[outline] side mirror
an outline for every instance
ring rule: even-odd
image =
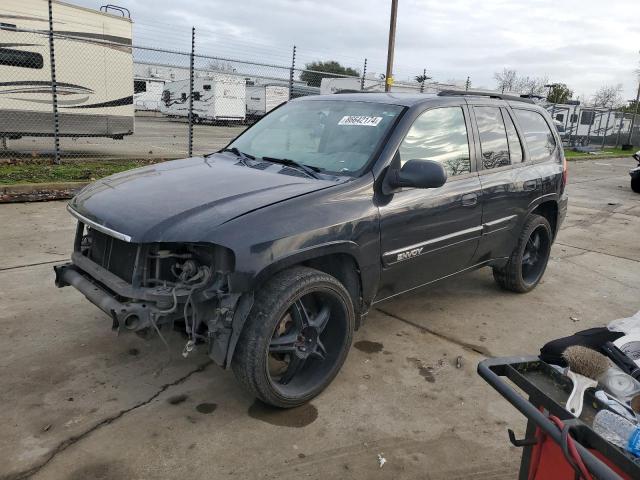
[[[441,163],[429,160],[420,160],[414,159],[406,162],[400,170],[394,169],[388,171],[383,182],[383,193],[388,194],[392,193],[398,189],[403,187],[426,188],[438,188],[445,184],[447,177],[447,173]]]

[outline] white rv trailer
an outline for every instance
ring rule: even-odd
[[[54,21],[56,74],[59,120],[59,134],[63,136],[98,136],[118,138],[133,133],[134,123],[131,40],[133,35],[131,18],[104,13],[54,0],[52,8]],[[22,136],[51,136],[54,132],[52,106],[52,91],[48,36],[48,4],[46,0],[1,0],[0,5],[0,136],[14,138]]]
[[[559,128],[562,137],[566,139],[570,138],[577,143],[585,143],[587,138],[593,138],[616,135],[620,129],[624,132],[628,132],[630,125],[630,116],[624,116],[622,112],[615,111],[600,107],[596,107],[584,106],[577,103],[569,104],[547,104],[545,107],[549,112]]]
[[[255,85],[246,87],[246,112],[248,118],[258,119],[281,104],[287,102],[289,98],[289,88],[281,85]]]
[[[135,110],[156,111],[160,111],[162,96],[164,90],[165,80],[157,78],[146,78],[134,77],[134,86],[133,101]]]
[[[193,114],[196,121],[225,121],[244,122],[246,115],[246,83],[243,77],[227,74],[217,73],[207,77],[200,77],[194,78],[193,91]],[[188,79],[165,83],[160,109],[165,115],[179,117],[188,117],[189,111],[189,91],[190,83]]]
[[[362,83],[360,78],[350,77],[335,78],[331,77],[326,77],[321,79],[320,94],[333,94],[342,91],[360,91]],[[364,82],[364,87],[361,91],[374,92],[384,92],[385,88],[385,80],[371,79],[366,78]],[[391,86],[391,92],[397,92],[420,93],[420,84],[410,85],[396,83]],[[424,93],[432,93],[436,91],[426,84],[424,89]]]

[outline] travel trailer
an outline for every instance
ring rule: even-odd
[[[246,95],[246,110],[247,118],[255,120],[260,118],[270,111],[283,103],[287,102],[289,98],[289,88],[281,85],[254,85],[252,86],[247,86]]]
[[[336,78],[326,77],[321,79],[320,94],[331,94],[338,93],[342,91],[355,91],[378,92],[384,92],[385,86],[384,80],[372,79],[367,78],[364,82],[364,88],[361,89],[362,84],[360,78],[352,77]],[[396,83],[391,88],[391,92],[399,92],[420,93],[420,84],[410,85],[404,85]],[[424,93],[432,93],[436,90],[429,89],[429,85],[425,85]]]
[[[132,21],[123,15],[124,10],[116,15],[55,1],[53,7],[55,39],[55,58],[60,136],[121,138],[134,132],[132,37]],[[24,136],[53,136],[52,90],[48,32],[48,4],[46,0],[1,0],[0,12],[0,138],[17,138]]]
[[[557,126],[563,141],[573,144],[584,145],[599,137],[608,136],[607,143],[615,143],[618,131],[628,132],[630,125],[630,116],[624,116],[621,112],[599,107],[582,106],[578,101],[565,104],[547,104],[545,107],[552,117]]]
[[[147,111],[160,111],[160,107],[162,99],[162,94],[164,90],[165,80],[157,78],[134,78],[134,90],[133,99],[134,107],[136,111],[142,110]]]
[[[210,76],[194,78],[193,91],[193,114],[196,122],[208,121],[243,122],[246,116],[246,83],[244,77],[226,74],[217,73]],[[166,115],[176,117],[189,117],[189,93],[190,83],[189,79],[165,83],[160,110]]]

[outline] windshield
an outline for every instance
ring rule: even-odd
[[[324,172],[354,175],[359,173],[366,165],[402,110],[402,106],[362,102],[325,100],[292,102],[282,106],[261,120],[230,144],[228,148],[236,148],[243,153],[258,158],[268,157],[278,159],[288,159]]]

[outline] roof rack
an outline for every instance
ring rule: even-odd
[[[504,94],[497,92],[476,91],[472,90],[443,90],[438,93],[439,96],[480,96],[493,98],[505,100],[510,101],[517,101],[521,102],[534,104],[535,102],[529,98],[525,98],[518,96]]]

